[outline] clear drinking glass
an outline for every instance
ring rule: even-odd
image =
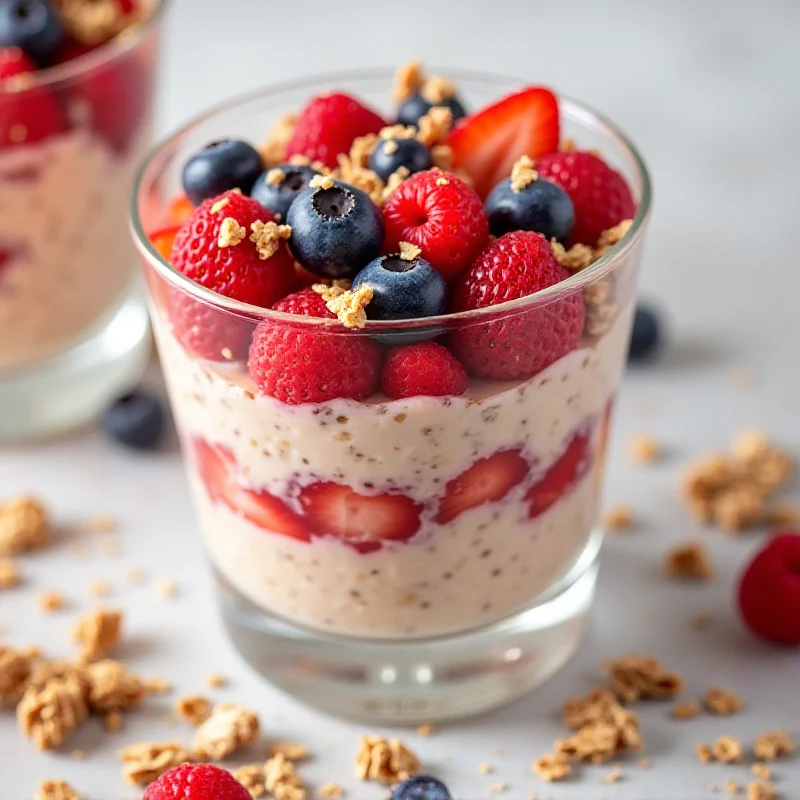
[[[148,281],[155,332],[183,448],[198,517],[216,579],[226,628],[241,654],[270,681],[307,702],[337,714],[371,720],[414,722],[467,715],[508,702],[543,681],[564,663],[580,642],[594,595],[601,536],[596,521],[610,411],[625,361],[650,195],[647,172],[635,150],[612,124],[572,100],[561,100],[564,133],[586,148],[596,148],[629,179],[639,205],[630,233],[593,266],[536,295],[486,309],[407,323],[368,322],[363,330],[346,329],[334,322],[267,311],[216,295],[175,272],[148,240],[148,234],[170,223],[170,203],[179,192],[181,166],[192,152],[221,136],[236,135],[258,141],[276,117],[299,108],[308,97],[333,87],[354,93],[379,107],[386,104],[392,77],[387,70],[295,81],[230,103],[193,122],[156,150],[140,172],[133,196],[132,225]],[[465,397],[391,400],[378,395],[363,403],[342,399],[320,404],[286,405],[258,393],[245,366],[249,341],[257,324],[275,326],[287,335],[313,330],[321,337],[354,337],[386,347],[423,328],[457,344],[492,326],[504,326],[508,335],[532,336],[562,304],[585,303],[586,325],[579,346],[530,379],[501,382],[472,379]],[[440,500],[467,470],[497,456],[517,475],[515,485],[495,500],[456,514]],[[359,534],[358,515],[381,495],[391,495],[414,523],[411,539],[396,542]],[[467,73],[452,75],[473,109],[520,87],[520,81]],[[315,512],[318,493],[332,486],[356,534],[347,541],[335,537]],[[214,331],[213,346],[198,344],[197,331]]]
[[[149,357],[150,337],[145,298],[127,228],[127,200],[134,174],[150,143],[152,105],[160,23],[165,3],[155,0],[148,20],[94,51],[37,74],[28,82],[8,81],[0,90],[0,331],[0,441],[49,434],[90,420],[116,395],[130,389],[140,378]]]

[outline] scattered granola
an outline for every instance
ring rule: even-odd
[[[31,496],[23,496],[9,500],[0,502],[0,556],[9,556],[33,549],[41,548],[49,542],[50,536],[50,526],[46,511],[40,502]]]
[[[40,610],[46,613],[50,613],[61,610],[66,607],[66,599],[59,591],[46,591],[39,596],[38,603]]]
[[[345,290],[338,287],[321,284],[314,284],[311,288],[322,297],[331,313],[335,314],[344,326],[350,328],[363,328],[367,319],[365,309],[373,296],[373,288],[364,283],[355,290]]]
[[[309,184],[309,188],[326,190],[334,187],[334,183],[330,176],[326,175],[315,175],[311,180]]]
[[[663,453],[663,449],[659,440],[652,435],[648,434],[639,434],[630,439],[627,446],[627,453],[629,458],[633,463],[642,465],[652,463],[660,459]]]
[[[220,688],[224,687],[228,685],[228,679],[224,676],[218,673],[210,673],[206,678],[206,684],[211,688]]]
[[[408,261],[413,261],[421,255],[422,251],[419,247],[411,243],[404,241],[399,241],[399,256],[401,260]]]
[[[508,784],[505,782],[499,782],[494,784],[493,784],[488,787],[488,793],[492,795],[502,793],[508,790]]]
[[[792,754],[796,748],[795,742],[784,731],[778,730],[769,732],[760,735],[756,738],[753,750],[755,757],[760,761],[773,761],[780,757]]]
[[[269,130],[267,138],[262,144],[259,149],[266,166],[272,166],[286,161],[286,148],[293,134],[297,119],[296,114],[288,113],[278,119]]]
[[[95,597],[100,598],[107,597],[110,593],[110,586],[108,582],[104,580],[93,580],[88,587],[89,594]]]
[[[714,571],[707,551],[704,545],[698,541],[693,541],[675,547],[668,551],[664,559],[663,568],[666,575],[673,578],[697,580],[708,580],[714,577]]]
[[[633,510],[630,506],[622,505],[616,505],[608,509],[603,518],[603,526],[606,531],[613,532],[621,532],[629,530],[634,525],[635,517]]]
[[[384,187],[381,200],[384,204],[388,198],[401,184],[410,174],[410,172],[406,166],[401,166],[389,176]]]
[[[122,623],[122,615],[120,611],[101,608],[87,614],[79,620],[73,632],[73,639],[81,645],[81,658],[85,661],[93,661],[107,657],[118,645],[121,637]]]
[[[711,751],[714,758],[720,762],[729,764],[738,763],[742,760],[743,754],[743,748],[741,742],[736,738],[729,736],[721,736],[713,745]]]
[[[156,592],[162,599],[170,599],[176,596],[178,591],[177,586],[173,581],[167,580],[158,580],[155,585]]]
[[[117,710],[113,710],[106,713],[104,717],[104,726],[109,733],[117,733],[122,729],[124,722],[124,718],[122,712]]]
[[[277,800],[305,800],[307,793],[304,783],[297,773],[293,764],[281,754],[277,754],[267,761],[264,768],[266,790]]]
[[[86,700],[86,684],[75,675],[52,677],[41,686],[30,685],[25,691],[16,711],[17,718],[21,731],[31,739],[39,750],[49,750],[60,746],[67,738],[88,716],[88,708]]]
[[[604,666],[608,673],[611,689],[623,703],[634,703],[640,700],[664,700],[673,698],[682,691],[683,680],[677,673],[664,670],[659,661],[653,658],[629,653],[616,661],[612,660],[605,662]]]
[[[235,751],[256,741],[260,735],[259,721],[255,713],[241,706],[234,704],[220,704],[214,707],[209,717],[198,727],[194,741],[194,751],[201,759],[221,760]]]
[[[572,773],[572,768],[568,760],[564,755],[556,754],[546,754],[535,761],[531,766],[532,771],[544,780],[548,782],[557,782],[565,779]]]
[[[737,794],[742,791],[742,787],[738,784],[731,780],[726,780],[723,785],[725,790],[730,794]]]
[[[384,204],[385,186],[379,175],[372,170],[354,163],[348,155],[340,154],[337,158],[337,167],[333,175],[338,179],[365,192],[376,205],[380,207]],[[333,183],[329,177],[323,175],[323,181]]]
[[[494,769],[492,765],[488,763],[482,763],[478,765],[478,772],[481,774],[490,774]]]
[[[0,558],[0,590],[12,588],[18,586],[20,582],[20,575],[16,565],[10,558]]]
[[[165,679],[157,677],[150,678],[147,678],[144,682],[144,689],[147,694],[155,694],[159,695],[168,693],[171,689],[171,685]]]
[[[282,755],[287,760],[296,763],[308,759],[309,755],[308,749],[304,746],[296,743],[288,742],[277,742],[270,746],[269,750],[270,756]]]
[[[142,742],[130,746],[120,751],[119,755],[123,765],[123,777],[129,783],[137,785],[147,785],[153,782],[170,769],[183,763],[191,761],[191,755],[178,743],[162,743]]]
[[[674,719],[682,721],[692,719],[698,716],[701,710],[700,701],[696,699],[695,699],[676,705],[672,710],[671,715]]]
[[[16,651],[0,644],[0,704],[13,703],[17,702],[22,695],[31,672],[31,659],[24,653]]]
[[[272,221],[266,222],[256,221],[251,224],[251,233],[249,240],[255,244],[260,260],[266,260],[273,256],[279,249],[281,241],[288,240],[291,234],[291,227],[287,225],[280,225]]]
[[[59,780],[43,780],[38,788],[34,800],[79,800],[79,796],[76,790],[70,786],[67,782]]]
[[[437,727],[435,723],[428,722],[421,725],[417,728],[418,735],[425,737],[430,737],[437,731]]]
[[[710,763],[714,760],[714,756],[710,747],[706,743],[698,744],[695,749],[696,756],[701,763],[706,764]]]
[[[399,67],[395,75],[395,81],[392,94],[393,98],[396,102],[400,103],[416,94],[422,87],[425,81],[423,73],[422,64],[421,60],[413,60]]]
[[[512,168],[510,186],[513,193],[518,193],[538,179],[538,174],[530,157],[526,155],[522,155],[514,164]]]
[[[91,712],[104,713],[129,711],[138,707],[144,699],[146,694],[144,685],[140,678],[129,672],[121,662],[110,660],[101,660],[88,666],[87,671],[89,682],[88,704]]]
[[[747,800],[774,800],[778,797],[777,790],[770,784],[755,782],[750,782],[747,787]]]
[[[247,789],[253,799],[258,798],[266,793],[264,764],[259,765],[246,765],[237,769],[232,772],[233,777]]]
[[[418,121],[417,126],[418,130],[416,138],[424,145],[429,148],[443,145],[453,124],[453,115],[449,108],[442,106],[434,106],[422,117]]]
[[[718,686],[712,686],[704,695],[703,702],[706,710],[715,715],[728,715],[733,714],[741,710],[744,704],[742,699],[736,694]]]
[[[751,771],[753,775],[763,781],[767,782],[772,779],[771,771],[768,765],[762,762],[756,762],[751,767]]]
[[[200,695],[190,695],[178,699],[175,704],[175,709],[181,717],[191,724],[197,726],[206,721],[210,715],[212,706],[211,702],[206,698]]]
[[[338,800],[344,796],[344,789],[339,783],[326,783],[319,788],[318,793],[321,798],[326,798],[329,800]]]
[[[616,783],[623,779],[623,772],[621,767],[614,767],[611,771],[601,778],[601,783],[607,784]]]
[[[420,90],[420,94],[427,102],[431,103],[435,106],[445,102],[456,95],[456,89],[453,83],[448,79],[443,76],[435,75],[427,79],[422,86]]]
[[[551,239],[551,248],[556,261],[563,267],[571,272],[577,272],[582,270],[589,266],[594,260],[594,252],[592,248],[586,245],[578,243],[567,249],[555,239]]]
[[[397,739],[388,740],[382,737],[368,735],[361,737],[359,748],[356,757],[355,774],[359,779],[367,781],[378,781],[389,784],[404,780],[419,771],[421,765],[416,755]]]

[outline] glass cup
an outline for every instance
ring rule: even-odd
[[[153,322],[199,520],[216,579],[224,622],[236,647],[257,670],[279,687],[329,712],[355,718],[409,723],[468,715],[508,702],[545,680],[570,657],[582,637],[593,600],[602,534],[596,523],[610,413],[625,361],[650,197],[647,171],[633,147],[612,124],[573,101],[561,100],[564,133],[586,148],[596,148],[629,179],[639,210],[627,236],[589,268],[540,293],[499,306],[404,324],[371,321],[361,330],[345,329],[338,322],[267,311],[213,294],[173,270],[147,236],[171,223],[171,201],[180,193],[180,170],[189,155],[210,141],[230,134],[258,140],[273,121],[327,88],[341,88],[380,106],[388,96],[392,76],[385,70],[293,82],[232,102],[193,122],[156,150],[143,167],[133,193],[132,226],[149,285]],[[254,329],[260,325],[283,337],[349,337],[360,341],[364,354],[428,334],[464,353],[479,336],[501,330],[506,338],[534,337],[564,308],[583,305],[586,323],[577,346],[534,376],[512,374],[502,382],[472,378],[464,397],[389,399],[377,393],[364,403],[343,398],[320,404],[287,405],[259,393],[247,372],[247,351]],[[453,76],[472,109],[521,87],[517,80],[458,72]],[[458,497],[461,489],[494,469],[505,476],[503,485],[474,508]],[[383,527],[381,513],[395,514],[404,520],[404,535]]]
[[[50,434],[91,420],[114,397],[136,385],[149,359],[150,338],[145,299],[127,229],[126,204],[134,174],[149,144],[159,28],[165,2],[156,1],[148,20],[94,51],[37,74],[29,81],[9,80],[0,90],[0,331],[0,441]]]

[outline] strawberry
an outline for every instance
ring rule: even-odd
[[[590,437],[588,432],[578,432],[570,439],[565,450],[551,465],[544,474],[527,492],[526,499],[529,503],[529,518],[534,519],[542,515],[571,490],[588,472],[591,466]]]
[[[243,786],[226,770],[211,764],[195,764],[185,763],[167,771],[145,789],[143,800],[251,800],[251,793]]]
[[[287,404],[320,403],[336,398],[366,399],[374,390],[378,381],[382,351],[377,343],[366,336],[337,329],[313,327],[280,320],[264,320],[257,327],[251,344],[248,364],[251,377],[262,392]],[[320,295],[309,288],[290,295],[274,305],[273,309],[286,313],[335,320]]]
[[[434,520],[440,524],[446,524],[468,510],[485,504],[502,500],[512,489],[523,481],[529,472],[529,465],[518,450],[501,450],[489,457],[478,460],[458,477],[448,482]]]
[[[55,94],[45,87],[24,88],[25,76],[36,71],[36,66],[18,47],[0,48],[0,150],[40,142],[53,135],[67,131],[66,118]]]
[[[189,278],[211,290],[240,301],[268,308],[279,299],[292,291],[295,285],[294,264],[284,243],[280,242],[277,251],[266,260],[262,259],[255,244],[250,239],[252,223],[273,221],[272,215],[256,201],[232,190],[216,198],[210,198],[197,208],[178,233],[170,257],[171,264]],[[218,243],[221,226],[225,218],[233,218],[245,231],[245,236],[238,244],[221,248]]]
[[[384,393],[391,399],[397,399],[415,396],[435,396],[462,395],[467,389],[467,375],[462,365],[445,347],[434,342],[423,342],[395,348],[388,355],[383,366],[381,381]]]
[[[530,378],[578,346],[583,327],[585,309],[581,292],[575,292],[560,299],[525,310],[517,310],[502,318],[477,324],[464,325],[454,332],[451,340],[454,351],[470,372],[480,377],[505,380]],[[505,234],[488,245],[459,281],[454,291],[453,306],[456,311],[483,308],[530,295],[547,288],[567,278],[569,274],[553,257],[549,243],[537,232],[517,231]]]
[[[313,534],[338,538],[362,553],[374,552],[380,548],[384,542],[402,542],[411,539],[419,530],[422,507],[404,495],[392,493],[373,495],[361,494],[347,486],[331,482],[313,483],[300,491],[300,502],[311,525]]]
[[[582,243],[592,246],[596,244],[602,232],[635,215],[636,205],[625,179],[595,154],[577,151],[546,154],[538,161],[536,168],[541,176],[562,186],[570,196],[574,207],[575,222],[568,244]]]
[[[384,252],[397,252],[401,241],[408,242],[422,249],[422,257],[429,262],[448,280],[452,280],[468,266],[487,242],[489,235],[489,224],[480,198],[465,182],[451,174],[434,169],[416,173],[403,182],[390,196],[385,204],[383,214],[385,230]]]
[[[309,541],[307,526],[304,521],[281,499],[263,490],[248,489],[239,485],[235,477],[236,465],[234,454],[227,447],[211,444],[199,438],[194,440],[194,450],[198,474],[213,502],[224,504],[232,511],[263,530],[303,541]]]
[[[557,98],[550,90],[540,87],[529,87],[506,97],[457,123],[450,132],[447,142],[452,149],[456,166],[465,170],[469,175],[478,194],[485,198],[493,187],[511,174],[513,164],[523,155],[536,159],[557,149],[559,141],[559,111]]]
[[[164,260],[169,261],[175,240],[182,226],[178,224],[159,229],[149,234],[149,240],[152,245]]]
[[[174,199],[170,205],[169,210],[170,214],[169,218],[169,222],[177,225],[181,225],[187,221],[191,216],[195,208],[191,202],[186,196],[181,194]]]
[[[337,166],[337,155],[348,153],[353,142],[358,137],[372,133],[376,134],[387,124],[377,113],[362,104],[356,99],[344,93],[330,93],[313,98],[301,111],[286,149],[286,161],[294,155],[306,156],[312,161],[320,161],[330,167]]]

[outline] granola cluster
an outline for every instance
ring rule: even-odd
[[[235,704],[219,704],[213,708],[210,715],[197,729],[194,741],[194,751],[197,757],[204,760],[221,760],[243,747],[256,741],[260,735],[260,728],[257,716],[251,711]]]
[[[714,572],[709,555],[704,545],[696,540],[688,543],[674,547],[667,553],[664,562],[664,571],[667,576],[680,579],[701,580],[708,580],[713,577]]]
[[[373,289],[364,283],[355,290],[346,290],[338,286],[329,286],[325,284],[314,284],[311,288],[322,297],[329,311],[334,314],[345,327],[359,329],[365,326],[367,318],[365,309],[373,297]]]
[[[33,800],[79,800],[79,794],[67,783],[60,780],[45,780],[40,783],[35,796]]]
[[[167,771],[191,760],[190,753],[177,743],[162,743],[142,742],[130,746],[120,751],[119,755],[123,765],[123,777],[128,783],[145,786],[156,780]]]
[[[88,662],[104,658],[113,652],[118,645],[121,637],[122,625],[122,613],[116,610],[104,609],[99,609],[86,615],[80,619],[73,632],[73,639],[81,645],[81,660]]]
[[[367,735],[361,737],[359,748],[357,752],[355,774],[359,779],[367,781],[376,781],[389,784],[404,780],[419,771],[421,765],[418,757],[398,739],[388,740],[382,737]]]
[[[0,556],[10,556],[45,546],[50,541],[50,523],[45,509],[41,503],[33,497],[25,496],[0,502]]]
[[[604,666],[608,674],[610,688],[622,703],[630,704],[645,700],[665,700],[674,698],[681,692],[683,685],[682,677],[677,673],[665,670],[657,659],[650,657],[633,654],[628,654],[619,659],[605,662]]]

